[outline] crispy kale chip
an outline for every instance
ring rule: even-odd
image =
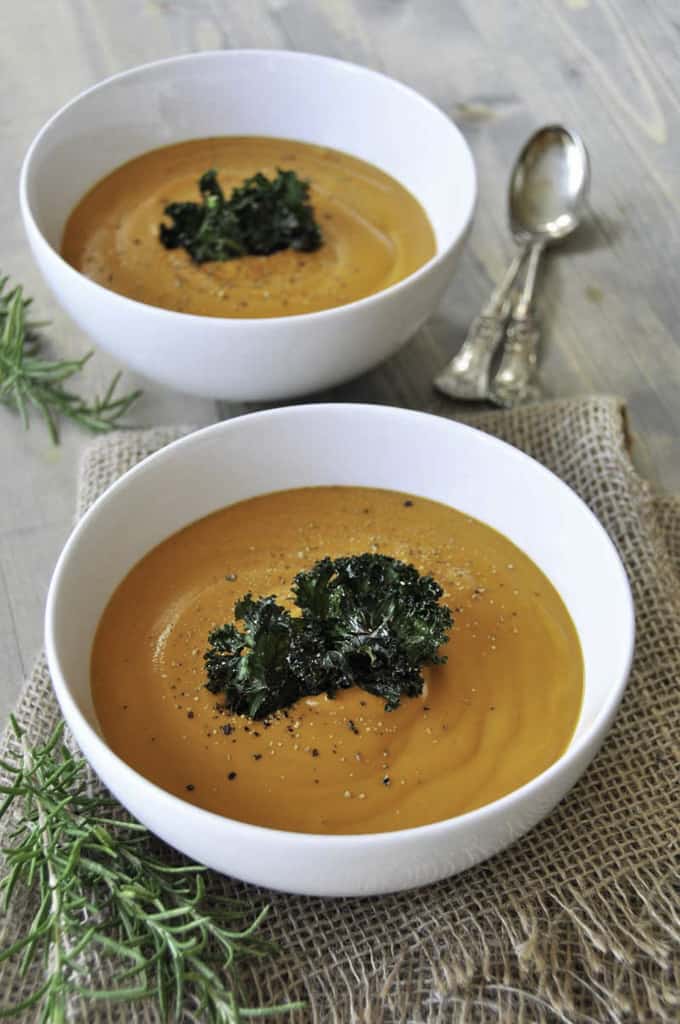
[[[329,678],[324,691],[355,685],[385,699],[388,711],[398,706],[401,696],[417,696],[422,691],[423,679],[420,671],[421,665],[442,663],[436,651],[446,640],[452,621],[449,609],[437,602],[443,591],[431,576],[421,576],[413,566],[384,555],[365,554],[334,559],[324,558],[310,570],[297,574],[293,586],[296,603],[301,609],[304,626],[299,637],[305,642],[293,646],[290,659],[297,675],[309,670],[310,662]]]
[[[260,172],[245,180],[241,186],[234,188],[229,199],[225,199],[214,169],[206,171],[198,181],[203,203],[177,202],[166,205],[164,212],[173,221],[172,225],[160,224],[159,240],[168,249],[185,248],[195,263],[229,260],[247,255],[268,255],[278,250],[290,248],[302,251],[315,251],[322,243],[322,236],[309,201],[309,182],[299,179],[295,172],[278,169],[273,181]]]
[[[270,596],[254,601],[249,593],[235,607],[236,618],[245,624],[242,631],[229,624],[212,631],[205,660],[209,688],[213,693],[224,692],[227,708],[260,719],[304,696],[325,692],[332,696],[339,689],[357,685],[385,700],[386,711],[395,709],[403,696],[417,696],[423,689],[422,665],[446,661],[436,652],[447,639],[452,620],[449,609],[438,602],[443,590],[431,576],[421,576],[413,566],[381,554],[365,554],[318,561],[311,569],[298,573],[293,582],[293,595],[301,615],[292,616]]]
[[[208,678],[207,687],[214,693],[224,692],[227,706],[236,713],[261,719],[298,699],[298,681],[289,667],[288,659],[292,622],[290,614],[277,604],[273,596],[261,598],[255,601],[249,592],[236,603],[234,611],[237,619],[243,623],[242,631],[230,624],[221,625],[209,634],[210,647],[204,655],[205,665]]]

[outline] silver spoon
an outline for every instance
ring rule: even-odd
[[[531,313],[531,304],[540,258],[546,244],[565,237],[579,225],[584,210],[589,181],[589,163],[586,148],[577,134],[559,126],[546,126],[532,135],[519,154],[512,172],[509,193],[509,211],[511,230],[522,251],[514,259],[481,314],[473,323],[459,352],[435,379],[435,386],[450,397],[474,400],[490,400],[507,407],[531,396],[531,377],[536,365],[539,334],[536,322]],[[503,360],[490,387],[489,370],[494,353],[503,339],[506,321],[510,312],[513,288],[527,252],[530,258],[524,288],[513,309]]]
[[[532,381],[537,361],[540,335],[538,324],[532,313],[532,300],[541,257],[546,246],[565,238],[577,228],[584,214],[590,178],[589,158],[584,143],[577,134],[558,125],[541,128],[528,141],[521,152],[511,178],[509,197],[509,214],[512,233],[517,243],[529,248],[528,266],[523,288],[514,306],[506,329],[503,357],[490,387],[490,399],[500,405],[508,407],[536,396],[537,390]]]

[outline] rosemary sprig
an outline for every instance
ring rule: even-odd
[[[0,401],[18,411],[25,426],[29,427],[29,409],[32,404],[44,417],[54,444],[59,442],[58,417],[66,417],[95,433],[105,432],[118,425],[120,420],[142,392],[137,390],[122,396],[115,396],[121,373],[115,374],[103,397],[95,397],[91,403],[64,387],[65,382],[81,371],[94,352],[75,360],[49,360],[41,356],[38,329],[45,324],[26,320],[26,310],[32,300],[24,299],[21,285],[7,290],[8,276],[0,277]]]
[[[3,849],[6,873],[0,884],[4,916],[22,885],[37,894],[37,909],[28,933],[0,952],[0,961],[16,958],[22,976],[37,962],[40,980],[33,993],[15,1006],[0,1006],[0,1017],[13,1017],[28,1009],[38,1008],[40,1022],[54,1024],[68,1019],[70,1005],[77,1000],[131,1001],[153,997],[163,1020],[177,1020],[190,1008],[198,1019],[229,1024],[303,1007],[300,1002],[271,1008],[242,1008],[238,966],[243,957],[267,957],[276,951],[257,931],[268,909],[261,909],[250,923],[243,923],[254,910],[240,901],[205,899],[204,868],[196,864],[173,866],[148,847],[149,832],[138,822],[118,819],[113,799],[88,793],[84,760],[74,757],[63,741],[63,723],[58,726],[45,744],[31,748],[19,723],[11,718],[17,748],[0,766],[8,782],[0,786],[0,817],[12,813],[11,845]],[[106,990],[90,988],[98,958],[105,959],[114,980]]]

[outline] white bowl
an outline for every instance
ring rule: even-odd
[[[450,281],[472,216],[476,197],[476,178],[471,154],[460,132],[440,110],[408,87],[371,70],[324,57],[284,51],[229,51],[193,54],[146,65],[115,76],[86,91],[63,108],[40,131],[27,153],[21,174],[20,201],[26,231],[37,264],[63,307],[97,344],[140,373],[179,390],[213,398],[262,401],[299,395],[339,383],[368,370],[395,352],[434,311]],[[68,264],[58,255],[65,221],[76,203],[98,180],[123,163],[151,149],[192,138],[218,135],[263,135],[289,138],[334,147],[377,165],[408,188],[425,209],[436,235],[436,256],[404,280],[370,297],[317,313],[266,319],[212,318],[169,311],[134,301],[97,285]]]
[[[88,761],[108,787],[136,818],[177,849],[221,872],[268,887],[297,893],[344,896],[376,894],[422,885],[456,873],[501,850],[546,815],[576,781],[600,747],[622,695],[630,665],[634,634],[633,608],[626,576],[612,542],[584,503],[553,474],[513,447],[464,425],[429,415],[386,407],[330,404],[301,406],[251,414],[198,431],[153,455],[114,484],[79,522],[59,559],[47,598],[46,647],[54,687],[66,719]],[[575,734],[566,752],[546,771],[509,795],[471,812],[430,825],[380,834],[325,836],[280,831],[234,821],[188,804],[144,779],[110,750],[99,728],[90,692],[89,661],[96,625],[113,590],[137,561],[171,533],[223,506],[262,493],[293,487],[336,484],[372,486],[408,492],[452,505],[501,531],[532,558],[559,590],[578,631],[585,663],[585,695]]]

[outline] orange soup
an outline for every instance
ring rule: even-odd
[[[121,583],[104,612],[93,647],[91,675],[95,707],[105,737],[114,751],[144,776],[175,795],[219,814],[264,826],[312,833],[354,833],[388,831],[437,821],[472,810],[510,792],[543,771],[565,751],[574,730],[582,701],[583,663],[576,630],[556,590],[527,556],[495,530],[449,507],[396,492],[352,487],[323,487],[278,492],[235,504],[188,526],[152,550]],[[454,619],[444,665],[424,668],[425,692],[387,713],[383,701],[359,688],[304,699],[263,722],[230,713],[206,688],[203,656],[211,629],[232,620],[235,601],[247,591],[288,601],[293,575],[326,555],[334,557],[368,551],[395,556],[438,580]]]
[[[366,162],[336,150],[294,141],[262,137],[218,137],[192,140],[148,152],[118,168],[89,191],[73,210],[65,227],[61,253],[72,266],[101,285],[137,301],[175,311],[218,317],[260,318],[307,313],[342,305],[383,290],[412,273],[436,253],[433,230],[421,205],[398,181]],[[215,168],[225,196],[259,170],[273,179],[278,168],[293,170],[310,184],[310,199],[323,236],[323,246],[314,252],[286,250],[267,255],[195,264],[184,249],[166,250],[159,241],[159,227],[169,202],[198,201],[198,178],[210,168]]]

